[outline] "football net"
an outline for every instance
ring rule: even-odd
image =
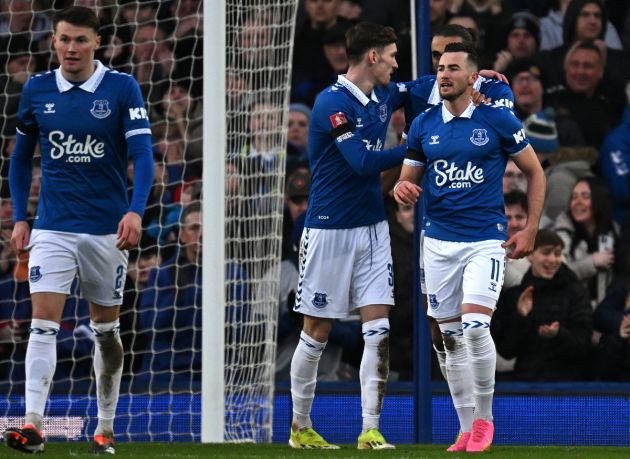
[[[212,128],[203,131],[203,10],[213,15],[213,2],[200,0],[163,2],[97,0],[41,1],[14,0],[0,3],[0,131],[2,151],[0,284],[0,429],[21,424],[24,411],[24,364],[31,310],[26,260],[16,260],[9,245],[12,228],[12,206],[7,182],[10,154],[14,144],[19,98],[27,77],[59,66],[50,45],[53,9],[79,3],[96,9],[101,20],[102,45],[95,57],[116,70],[133,74],[140,84],[151,118],[156,175],[143,223],[143,238],[139,249],[131,252],[121,315],[121,332],[125,353],[121,393],[115,424],[117,439],[139,441],[200,441],[201,411],[201,352],[224,352],[225,441],[271,441],[272,429],[276,325],[282,226],[286,131],[291,59],[297,0],[226,0],[226,96],[227,152],[202,150],[203,134],[212,136]],[[202,263],[188,258],[179,237],[181,210],[201,198],[203,161],[225,161],[225,306],[224,349],[201,349],[201,295]],[[49,439],[84,439],[90,437],[96,424],[96,399],[92,371],[93,338],[89,326],[89,309],[75,284],[66,305],[57,342],[58,362],[44,421],[44,430]],[[39,164],[36,158],[28,214],[34,219],[39,190]]]

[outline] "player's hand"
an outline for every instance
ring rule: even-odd
[[[486,78],[492,79],[496,79],[508,84],[509,84],[509,81],[506,76],[501,73],[498,72],[493,70],[489,70],[485,69],[486,70],[480,70],[479,73],[482,76]]]
[[[533,307],[533,291],[534,287],[531,285],[526,287],[519,297],[517,305],[517,311],[520,316],[525,317],[530,313]]]
[[[408,181],[404,180],[398,182],[394,187],[394,197],[397,203],[404,205],[414,205],[417,201],[422,190],[421,187]]]
[[[137,246],[140,240],[141,234],[141,216],[134,212],[127,212],[120,221],[118,226],[116,247],[121,250],[133,248]]]
[[[25,251],[29,243],[30,237],[30,227],[26,221],[19,221],[15,223],[11,236],[11,246],[15,253],[19,255],[21,253]]]
[[[630,310],[626,310],[625,312],[624,310],[624,315],[622,321],[620,325],[619,334],[622,339],[626,339],[630,338]]]
[[[555,338],[558,334],[560,325],[558,321],[554,321],[553,323],[546,325],[539,325],[538,332],[539,336],[546,338]]]
[[[529,229],[527,227],[517,232],[505,242],[501,246],[507,249],[507,258],[518,259],[530,254],[533,250],[537,229]]]
[[[475,89],[473,87],[471,90],[471,99],[474,105],[478,106],[482,103],[490,103],[491,99],[484,97],[486,96]]]

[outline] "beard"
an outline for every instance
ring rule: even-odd
[[[462,95],[468,88],[465,87],[457,91],[454,91],[445,95],[443,93],[441,88],[439,89],[439,93],[442,99],[450,102],[456,99]]]

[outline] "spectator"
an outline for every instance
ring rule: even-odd
[[[284,193],[285,208],[283,223],[283,252],[287,254],[293,254],[297,256],[297,252],[304,224],[304,219],[307,208],[311,185],[310,175],[307,168],[300,167],[293,172],[287,179]],[[295,260],[297,266],[297,258]]]
[[[527,180],[524,174],[518,167],[513,160],[509,159],[506,164],[506,168],[504,172],[502,185],[504,194],[517,190],[523,192],[527,191]]]
[[[505,48],[497,53],[493,68],[496,72],[504,72],[515,59],[531,59],[535,57],[538,51],[540,42],[540,27],[539,18],[528,12],[518,12],[513,15],[506,29]]]
[[[297,26],[294,44],[293,61],[292,87],[297,88],[306,80],[327,80],[332,72],[330,65],[326,59],[323,48],[323,39],[327,31],[338,24],[347,30],[353,23],[338,16],[340,0],[328,0],[324,1],[314,0],[303,0],[307,16],[302,24]],[[299,101],[312,105],[313,100],[299,99]]]
[[[507,358],[517,357],[512,378],[519,381],[567,381],[584,379],[584,355],[589,351],[592,329],[592,312],[582,285],[575,275],[562,261],[563,240],[551,230],[540,230],[537,235],[532,254],[528,256],[531,266],[520,284],[502,293],[491,327],[499,353]]]
[[[491,51],[493,54],[500,50],[498,48],[502,42],[502,35],[505,28],[509,22],[513,12],[510,2],[491,0],[469,0],[457,1],[452,1],[451,8],[451,12],[459,15],[472,17],[478,25],[481,48]]]
[[[146,288],[141,295],[141,305],[138,316],[145,341],[151,345],[143,356],[141,370],[135,382],[139,389],[154,391],[180,389],[190,390],[191,384],[200,382],[201,372],[201,329],[202,241],[202,215],[200,202],[191,203],[182,213],[180,237],[181,247],[174,257],[167,260],[158,268],[150,272]],[[247,296],[247,276],[240,266],[232,262],[227,267],[228,301],[243,302]],[[226,311],[226,322],[237,317],[239,305]]]
[[[429,9],[430,18],[431,34],[433,36],[435,32],[445,26],[452,15],[449,9],[450,0],[430,0]]]
[[[569,52],[577,42],[596,42],[601,49],[607,84],[610,88],[610,94],[614,96],[621,91],[626,80],[630,75],[630,71],[625,64],[628,59],[628,53],[619,49],[614,49],[608,46],[604,40],[608,15],[605,4],[603,0],[572,0],[569,4],[565,14],[563,26],[563,41],[562,45],[540,54],[542,69],[549,87],[563,84],[563,65]]]
[[[594,313],[594,326],[596,330],[602,333],[598,348],[598,354],[596,360],[596,375],[598,379],[609,381],[628,381],[630,377],[630,292],[627,281],[617,285],[609,291],[605,298],[598,306]]]
[[[289,105],[288,127],[288,137],[287,162],[286,169],[288,173],[297,167],[302,164],[308,164],[308,132],[311,114],[311,109],[306,105],[299,103],[294,103]]]
[[[525,133],[536,152],[547,177],[547,185],[544,214],[541,220],[541,227],[550,227],[559,214],[567,209],[567,205],[574,185],[579,178],[593,175],[591,169],[597,157],[597,151],[589,147],[559,147],[559,134],[556,122],[550,114],[548,109],[529,116],[524,122]]]
[[[618,224],[622,225],[627,221],[630,216],[628,209],[630,205],[630,80],[626,86],[626,97],[628,101],[628,105],[625,110],[622,122],[609,133],[602,144],[599,157],[599,163],[600,169],[611,191],[613,202],[613,212],[615,219]]]
[[[543,95],[545,90],[539,65],[530,59],[520,59],[512,62],[507,72],[512,85],[515,103],[515,112],[521,121],[543,110]],[[560,109],[556,111],[550,111],[544,117],[552,116],[557,127],[559,144],[563,146],[580,146],[585,144],[584,138],[576,122],[568,111]]]
[[[326,62],[325,66],[309,75],[303,75],[298,82],[294,77],[291,95],[292,100],[312,106],[317,95],[323,90],[332,84],[336,82],[338,75],[345,74],[348,68],[348,62],[346,52],[345,33],[350,26],[344,22],[335,25],[326,30],[321,38],[322,48]]]
[[[618,106],[618,93],[613,99],[605,94],[603,81],[604,69],[604,58],[599,47],[589,42],[577,42],[567,53],[564,66],[564,78],[566,86],[554,92],[549,93],[547,105],[552,107],[557,111],[563,110],[572,114],[583,134],[586,144],[598,149],[606,134],[619,119],[622,108]]]
[[[563,32],[563,19],[568,7],[572,0],[551,0],[551,8],[547,15],[540,20],[542,33],[540,47],[541,51],[549,50],[560,47],[564,45]],[[622,44],[615,28],[610,22],[607,21],[603,37],[608,47],[615,49],[622,49]],[[598,25],[597,17],[589,13],[580,21],[584,23],[580,28],[591,34],[584,35],[584,39],[589,39],[597,38],[599,34],[595,33]],[[575,20],[572,15],[571,19]],[[583,4],[587,2],[579,2]]]
[[[139,83],[144,97],[151,104],[158,104],[166,91],[166,87],[174,61],[174,56],[170,44],[166,40],[164,32],[153,23],[140,23],[134,32],[132,50],[133,74]]]
[[[52,27],[49,18],[43,13],[34,11],[32,2],[28,0],[12,0],[4,3],[0,9],[4,14],[0,15],[0,38],[11,36],[19,36],[25,38],[30,42],[35,42],[48,35]]]
[[[527,196],[523,190],[515,189],[504,194],[505,211],[507,222],[507,229],[508,239],[516,233],[524,228],[527,221],[528,213],[528,209]],[[506,258],[504,280],[502,289],[505,290],[520,284],[524,275],[530,267],[529,259],[525,258],[516,259],[510,258]]]
[[[563,242],[563,251],[568,267],[574,271],[578,278],[588,289],[588,297],[593,308],[603,299],[607,288],[613,278],[614,249],[619,230],[612,217],[611,202],[608,190],[601,180],[594,178],[583,178],[578,180],[573,189],[569,204],[569,210],[560,214],[555,222],[554,227]]]

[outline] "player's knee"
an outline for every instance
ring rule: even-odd
[[[464,336],[468,339],[473,340],[477,340],[484,339],[490,336],[490,325],[491,317],[485,314],[477,313],[468,313],[462,315],[462,327]]]
[[[319,343],[323,343],[327,342],[330,332],[332,328],[332,323],[330,319],[317,318],[305,315],[304,320],[303,331],[311,338]]]
[[[90,327],[97,341],[108,341],[113,339],[117,339],[120,331],[119,319],[111,322],[98,322],[90,321]]]
[[[390,326],[388,318],[381,318],[369,321],[362,324],[362,332],[365,343],[375,342],[379,342],[385,340],[389,337]]]

